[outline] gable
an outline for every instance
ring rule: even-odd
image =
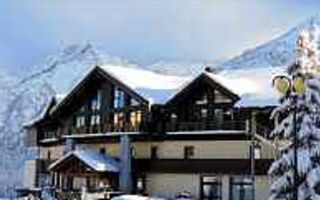
[[[233,104],[239,100],[239,96],[211,77],[206,74],[208,73],[202,73],[184,88],[179,92],[171,99],[167,103],[167,105],[178,105],[181,103],[188,101],[188,102],[201,103],[201,101],[210,101],[207,103],[214,104],[222,104],[226,103],[229,104]],[[204,99],[207,98],[207,100]]]
[[[140,104],[147,105],[149,102],[126,85],[120,80],[117,79],[98,67],[95,67],[80,83],[76,85],[72,91],[57,105],[50,112],[52,116],[58,116],[68,114],[80,109],[84,105],[88,104],[88,102],[95,94],[99,90],[105,91],[107,88],[110,92],[107,96],[108,97],[107,101],[113,101],[111,98],[113,94],[111,94],[111,90],[116,88],[120,89],[127,95],[131,97]]]

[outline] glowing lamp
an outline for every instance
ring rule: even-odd
[[[282,94],[287,94],[285,93],[289,92],[291,86],[290,84],[290,80],[285,76],[279,76],[275,77],[273,81],[273,85],[277,90],[278,92]]]
[[[293,88],[295,93],[300,94],[304,94],[306,92],[306,88],[305,79],[303,77],[299,76],[298,76],[294,78],[293,81]]]

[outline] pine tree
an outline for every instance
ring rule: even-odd
[[[304,88],[299,88],[298,84],[290,86],[290,90],[280,98],[280,105],[273,112],[271,116],[275,122],[275,127],[271,135],[277,141],[282,141],[281,153],[281,157],[272,164],[268,172],[272,177],[274,181],[271,186],[271,193],[269,197],[270,200],[277,199],[293,199],[294,183],[294,147],[296,147],[297,153],[297,178],[298,200],[313,199],[320,199],[320,78],[318,74],[320,68],[318,47],[317,43],[318,35],[317,27],[313,27],[308,31],[304,31],[300,32],[297,42],[297,59],[295,63],[288,68],[288,77],[292,80],[297,80],[293,82],[303,81],[306,86],[304,94],[300,94],[293,89],[304,90]],[[296,142],[294,142],[294,136],[296,133]]]

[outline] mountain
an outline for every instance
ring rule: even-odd
[[[29,73],[24,75],[23,78],[16,78],[7,73],[5,68],[0,68],[0,100],[1,104],[0,109],[0,182],[0,197],[7,197],[13,194],[14,188],[18,186],[22,186],[22,180],[24,169],[24,160],[37,156],[36,151],[26,148],[24,142],[26,135],[23,125],[27,122],[33,119],[42,113],[48,102],[55,94],[67,91],[92,67],[98,64],[100,58],[97,52],[95,52],[90,44],[81,44],[79,45],[71,45],[56,55],[49,58],[41,65],[36,66],[31,69]],[[119,58],[114,58],[111,62],[120,62]]]
[[[7,73],[5,68],[0,68],[0,159],[0,197],[7,196],[9,191],[13,191],[14,187],[21,186],[21,181],[23,174],[24,161],[37,155],[33,151],[25,147],[23,142],[26,135],[22,125],[39,116],[43,111],[51,97],[56,94],[64,93],[69,90],[93,67],[97,65],[108,64],[120,65],[133,68],[142,68],[151,70],[163,74],[186,75],[188,76],[197,74],[203,70],[204,66],[210,66],[221,70],[226,69],[266,68],[285,65],[293,60],[295,56],[295,39],[298,32],[301,28],[308,28],[313,24],[320,25],[320,16],[314,16],[281,36],[275,39],[253,49],[245,51],[244,53],[228,61],[198,62],[189,62],[183,61],[174,62],[162,61],[146,66],[140,66],[126,59],[116,56],[106,55],[94,49],[92,45],[86,43],[84,44],[71,45],[55,55],[48,57],[44,63],[30,68],[30,72],[21,75],[17,78],[12,76]]]
[[[230,69],[243,68],[241,69],[250,68],[260,68],[269,67],[282,66],[286,65],[290,63],[294,60],[295,56],[295,48],[297,35],[301,29],[309,29],[313,25],[320,27],[320,14],[312,17],[301,23],[279,37],[272,40],[254,48],[245,51],[240,55],[233,58],[225,62],[218,66],[219,69]]]

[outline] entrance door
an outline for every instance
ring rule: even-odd
[[[222,193],[222,189],[221,178],[216,176],[201,176],[201,182],[200,180],[201,186],[201,193],[200,195],[202,200],[221,200]]]

